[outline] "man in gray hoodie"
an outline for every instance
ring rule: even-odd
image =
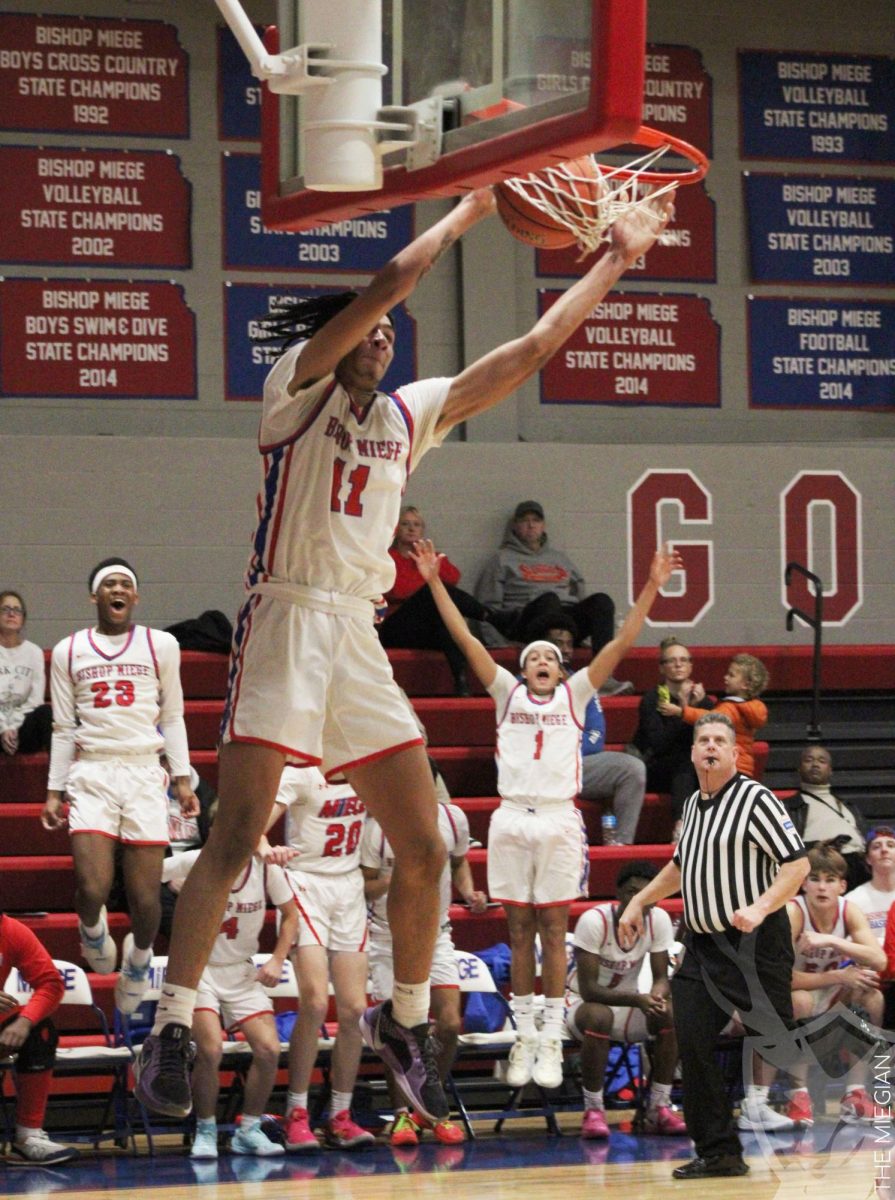
[[[566,554],[548,544],[543,506],[537,501],[527,500],[519,503],[500,549],[485,564],[476,587],[476,598],[490,610],[489,622],[508,640],[525,643],[540,637],[561,618],[566,628],[570,617],[574,625],[576,645],[589,636],[593,656],[613,638],[615,630],[615,604],[606,593],[595,593],[585,596],[584,577],[578,568]],[[633,691],[632,685],[609,678],[601,689],[601,695],[621,694]]]

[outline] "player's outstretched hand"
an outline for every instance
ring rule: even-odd
[[[48,795],[40,816],[41,825],[48,831],[54,831],[64,829],[67,823],[67,815],[61,797]]]
[[[648,252],[668,223],[672,220],[674,212],[674,194],[673,190],[655,198],[648,203],[629,210],[616,220],[611,230],[610,251],[621,254],[629,265]]]
[[[667,583],[674,572],[682,570],[684,566],[683,560],[677,550],[669,547],[666,542],[655,554],[652,561],[650,571],[650,578],[660,590]]]
[[[414,561],[421,576],[427,583],[438,576],[441,560],[446,556],[436,553],[432,540],[425,538],[415,542],[411,548],[410,555]]]

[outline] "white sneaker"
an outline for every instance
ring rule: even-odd
[[[139,1007],[150,983],[149,968],[149,961],[142,967],[133,966],[129,952],[124,959],[119,976],[115,987],[114,998],[115,1005],[122,1014],[128,1015],[134,1013]]]
[[[266,1135],[261,1127],[261,1122],[257,1121],[247,1128],[238,1127],[231,1140],[230,1147],[232,1154],[249,1155],[264,1157],[280,1156],[285,1154],[285,1147],[281,1144],[271,1141]]]
[[[744,1100],[741,1107],[741,1113],[738,1120],[738,1128],[742,1130],[777,1132],[791,1131],[796,1128],[796,1122],[773,1109],[765,1102],[757,1102]]]
[[[51,1166],[71,1161],[80,1157],[76,1149],[52,1141],[43,1129],[30,1135],[22,1141],[13,1142],[7,1161],[8,1165],[37,1165]]]
[[[537,1085],[546,1089],[552,1089],[561,1087],[563,1076],[563,1058],[562,1043],[559,1038],[542,1038],[538,1043],[532,1077]]]
[[[109,974],[115,971],[117,960],[117,947],[109,932],[106,906],[100,911],[100,920],[104,930],[97,938],[90,938],[85,933],[83,925],[79,924],[80,944],[81,954],[88,964],[91,971],[101,974]]]
[[[509,1055],[506,1082],[510,1087],[517,1088],[525,1086],[532,1078],[534,1064],[539,1042],[536,1036],[517,1036]]]
[[[209,1160],[218,1159],[217,1127],[205,1127],[197,1124],[196,1132],[190,1152],[191,1159]]]

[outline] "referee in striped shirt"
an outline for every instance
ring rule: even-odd
[[[735,729],[726,715],[707,713],[695,722],[692,759],[701,788],[686,801],[680,840],[672,859],[654,879],[629,902],[619,923],[619,941],[628,945],[642,929],[644,909],[681,890],[684,903],[684,958],[672,981],[674,1013],[681,1060],[684,1116],[698,1156],[672,1172],[677,1179],[743,1175],[747,1172],[723,1076],[714,1052],[718,1035],[736,1010],[750,1035],[782,1045],[793,1022],[791,983],[793,952],[785,903],[797,894],[808,869],[807,852],[782,803],[766,787],[736,771]]]

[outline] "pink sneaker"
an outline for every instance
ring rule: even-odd
[[[786,1116],[795,1122],[799,1126],[810,1127],[815,1123],[810,1095],[807,1090],[801,1089],[791,1094],[785,1112]]]
[[[310,1127],[307,1109],[295,1107],[287,1116],[285,1133],[286,1139],[286,1150],[292,1152],[301,1152],[320,1149],[320,1144]]]
[[[852,1088],[842,1098],[840,1106],[840,1118],[844,1123],[855,1124],[874,1120],[874,1102],[864,1088]]]
[[[599,1109],[589,1109],[585,1112],[579,1137],[586,1139],[600,1139],[609,1137],[609,1130],[604,1111]]]
[[[326,1123],[324,1135],[325,1141],[328,1146],[338,1149],[353,1149],[372,1144],[375,1140],[374,1135],[361,1127],[352,1120],[350,1113],[347,1109],[333,1115]]]
[[[687,1135],[686,1125],[682,1117],[668,1106],[660,1106],[654,1109],[650,1109],[645,1116],[643,1128],[645,1133],[654,1135],[669,1136]]]

